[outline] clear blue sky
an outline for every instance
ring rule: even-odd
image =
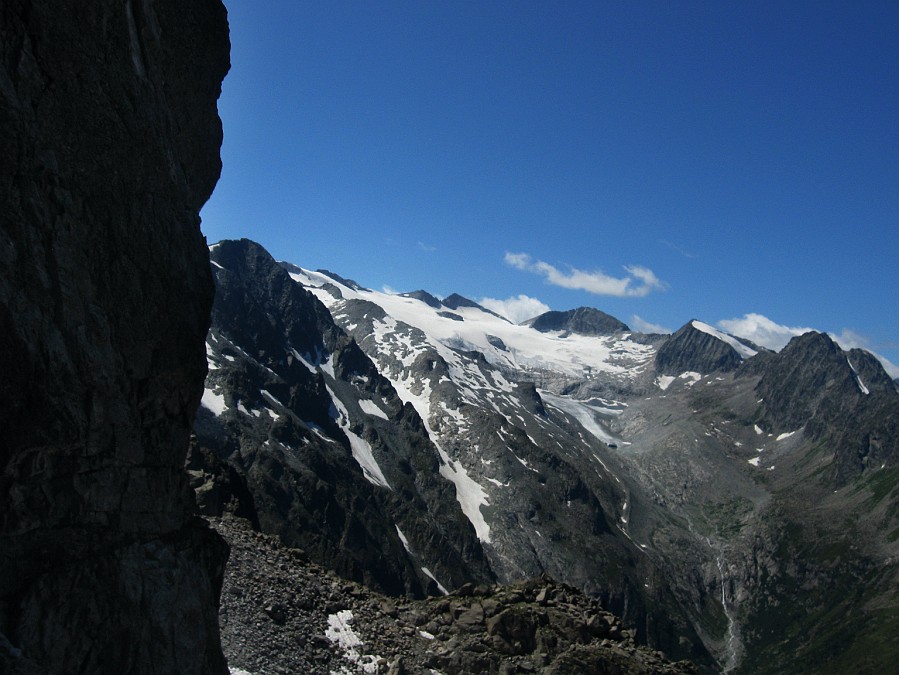
[[[646,323],[674,330],[693,317],[760,336],[767,317],[773,335],[806,326],[852,339],[899,363],[899,2],[489,2],[339,2],[226,0],[231,24],[232,64],[219,106],[225,129],[222,178],[201,216],[208,241],[249,236],[278,257],[309,268],[326,268],[370,286],[492,299],[512,313],[529,308],[595,306],[639,328]]]

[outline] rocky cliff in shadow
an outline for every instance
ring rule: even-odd
[[[222,130],[215,106],[230,61],[226,12],[219,0],[198,0],[187,5],[171,0],[103,0],[65,12],[55,3],[6,0],[0,6],[0,387],[0,670],[6,672],[227,673],[219,642],[216,608],[227,548],[218,536],[194,519],[194,501],[182,466],[206,368],[203,346],[213,291],[198,214],[219,177]]]

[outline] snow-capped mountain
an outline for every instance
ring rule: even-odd
[[[882,615],[854,596],[823,597],[815,588],[852,586],[863,571],[880,570],[862,591],[884,595],[896,607],[896,482],[899,460],[899,391],[874,358],[858,349],[845,354],[825,336],[808,333],[775,354],[694,319],[671,336],[641,335],[596,309],[548,313],[519,326],[458,295],[441,300],[423,291],[395,295],[369,289],[335,274],[276,263],[258,244],[242,241],[219,243],[210,250],[218,291],[208,343],[209,372],[191,465],[202,503],[208,512],[238,511],[340,573],[392,593],[443,593],[469,581],[510,581],[545,574],[599,597],[637,630],[638,639],[712,669],[757,671],[767,658],[812,660],[821,654],[817,638],[841,630],[829,617],[836,607],[856,613],[862,626],[881,626]],[[815,547],[821,535],[840,543],[836,557]],[[800,631],[810,616],[821,619],[815,640]],[[867,638],[847,639],[847,660]],[[778,615],[775,608],[796,606],[807,611]],[[794,632],[788,649],[775,632]]]

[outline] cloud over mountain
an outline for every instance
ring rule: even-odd
[[[806,327],[791,327],[778,324],[763,315],[755,313],[749,313],[740,318],[720,320],[717,325],[728,333],[748,339],[761,346],[776,350],[783,348],[792,338],[817,329]],[[882,364],[889,375],[894,378],[899,377],[899,367],[872,349],[871,341],[862,335],[851,329],[844,328],[838,335],[831,332],[830,336],[844,349],[860,348],[871,352]]]
[[[538,299],[522,294],[508,298],[504,300],[489,298],[483,298],[478,301],[480,305],[504,317],[517,324],[549,311],[550,307]]]
[[[608,275],[600,270],[587,272],[570,266],[569,271],[563,271],[552,265],[541,260],[533,260],[529,254],[507,252],[504,257],[505,263],[514,268],[543,276],[547,283],[564,288],[586,291],[598,295],[621,297],[643,297],[655,290],[663,290],[666,286],[650,269],[638,265],[625,266],[626,276],[619,278]]]
[[[731,334],[748,339],[761,346],[776,350],[780,350],[794,337],[816,329],[806,327],[791,327],[778,324],[763,315],[755,313],[747,313],[741,318],[726,319],[717,322],[719,327]]]

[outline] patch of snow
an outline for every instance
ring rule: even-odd
[[[757,435],[763,435],[764,433],[762,429],[756,424],[755,426],[754,424],[754,430]]]
[[[704,377],[700,373],[692,371],[687,371],[678,375],[679,379],[688,380],[686,383],[687,386],[691,386],[700,381]]]
[[[435,636],[431,633],[423,630],[419,630],[419,636],[425,639],[430,640],[434,640]]]
[[[405,549],[410,555],[414,555],[407,538],[406,537],[399,527],[399,526],[395,525],[396,530],[399,538]]]
[[[266,390],[262,389],[260,393],[265,399],[274,405],[282,406],[282,405],[278,399],[274,397],[271,393]]]
[[[622,442],[610,433],[597,421],[595,409],[581,401],[539,390],[539,394],[545,403],[567,413],[576,419],[586,431],[607,445],[612,444],[618,445]]]
[[[230,675],[253,675],[248,671],[244,670],[240,668],[232,667],[229,666],[229,671]]]
[[[440,591],[444,595],[449,595],[448,591],[436,578],[430,571],[427,567],[420,567],[421,571],[427,576],[434,581]]]
[[[214,370],[220,367],[212,360],[218,357],[217,356],[212,346],[207,341],[206,345],[207,363],[208,370]]]
[[[336,421],[349,440],[353,457],[359,465],[366,479],[373,484],[390,489],[392,489],[384,476],[382,471],[374,457],[370,444],[351,430],[348,411],[340,400],[328,386],[327,390],[338,413]]]
[[[730,335],[702,322],[694,320],[691,325],[696,329],[712,336],[724,342],[733,348],[743,360],[756,355],[758,352],[745,345]]]
[[[674,376],[662,375],[656,379],[656,383],[659,388],[664,391],[674,382],[676,378]]]
[[[758,457],[747,460],[749,464],[754,465],[752,466],[758,467],[761,457]]]
[[[359,670],[364,673],[378,673],[379,656],[362,654],[360,649],[364,644],[352,627],[354,620],[352,610],[342,610],[328,616],[328,628],[325,632],[325,637],[333,644],[343,651],[343,658],[353,664]]]
[[[389,419],[387,415],[374,401],[366,399],[360,399],[358,402],[362,411],[371,416],[378,417],[387,420]]]
[[[201,405],[217,416],[219,416],[227,410],[227,408],[223,394],[217,394],[211,389],[205,388],[201,400]]]
[[[847,356],[847,362],[855,376],[858,386],[861,392],[865,395],[869,395],[871,393],[861,380],[859,375],[856,369],[851,362]]]
[[[448,455],[438,444],[437,447],[442,463],[439,469],[440,475],[454,483],[456,490],[456,496],[462,510],[474,527],[478,538],[483,543],[491,543],[490,529],[480,509],[482,505],[489,505],[488,495],[480,485],[470,477],[462,464],[451,460]]]
[[[295,349],[291,349],[292,355],[313,374],[317,372],[314,366]]]
[[[792,432],[785,432],[778,435],[775,440],[780,441],[790,437],[796,433],[795,431],[790,431]]]
[[[320,364],[322,371],[329,375],[332,379],[336,379],[335,377],[333,365],[332,360],[332,356],[328,354],[328,358]]]

